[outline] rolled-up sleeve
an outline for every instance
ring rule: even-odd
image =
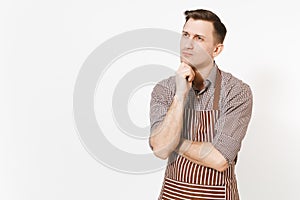
[[[222,107],[221,106],[220,116],[216,124],[215,129],[216,133],[212,143],[215,148],[220,152],[229,163],[233,162],[241,148],[242,141],[245,136],[251,116],[252,112],[253,96],[250,87],[246,84],[241,82],[233,86],[228,91],[225,95],[224,99],[224,103]]]

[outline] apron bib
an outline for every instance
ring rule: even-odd
[[[235,164],[230,165],[227,170],[220,172],[211,168],[199,165],[179,155],[174,151],[169,158],[168,165],[166,169],[163,185],[159,198],[159,200],[189,200],[187,199],[200,200],[212,199],[219,200],[239,200],[239,198],[234,170]],[[214,127],[220,113],[218,106],[220,97],[221,81],[221,73],[218,69],[214,94],[213,110],[209,110],[197,111],[187,105],[184,111],[184,123],[182,131],[182,137],[189,140],[200,142],[212,142],[214,137],[215,131]],[[194,104],[186,104],[190,106]]]

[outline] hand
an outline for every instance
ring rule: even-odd
[[[192,85],[192,83],[195,77],[195,73],[191,66],[190,66],[184,62],[181,62],[181,63],[177,71],[176,72],[176,91],[175,96],[176,96],[178,100],[183,101],[185,100],[188,92]]]

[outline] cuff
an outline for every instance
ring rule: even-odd
[[[215,137],[212,143],[215,148],[222,154],[229,164],[233,163],[240,149],[241,144],[240,143],[240,142],[229,136],[220,134],[220,135]]]

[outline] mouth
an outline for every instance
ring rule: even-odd
[[[189,52],[183,51],[182,54],[183,56],[188,57],[192,56],[193,54]]]

